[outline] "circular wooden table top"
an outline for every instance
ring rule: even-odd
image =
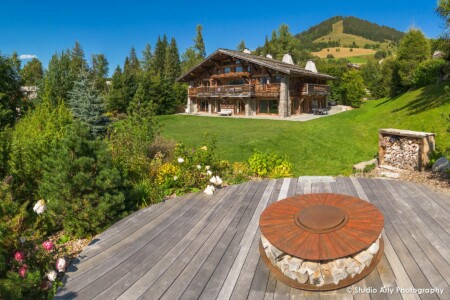
[[[275,202],[265,209],[261,215],[259,225],[262,233],[270,243],[282,251],[296,257],[309,260],[329,260],[349,256],[369,247],[380,235],[384,225],[384,217],[378,208],[371,204],[358,198],[347,195],[324,193],[295,196]]]

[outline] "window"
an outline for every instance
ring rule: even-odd
[[[243,72],[243,67],[241,66],[236,66],[236,72]]]
[[[266,114],[278,114],[278,100],[259,100],[259,113]]]
[[[275,83],[281,83],[281,76],[275,76]]]
[[[229,67],[225,67],[224,69],[224,73],[230,73],[231,72],[231,68]]]

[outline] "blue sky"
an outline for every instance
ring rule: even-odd
[[[169,38],[175,36],[181,54],[187,47],[192,46],[196,24],[203,24],[203,34],[208,55],[218,48],[227,48],[234,49],[243,38],[249,48],[253,49],[262,44],[266,35],[270,36],[271,32],[283,23],[288,24],[293,35],[330,17],[338,15],[357,17],[405,31],[412,25],[423,30],[427,37],[437,37],[442,30],[442,23],[435,13],[436,0],[380,0],[376,1],[354,0],[333,1],[329,0],[301,1],[213,1],[142,1],[55,1],[49,1],[22,1],[15,3],[8,1],[1,4],[3,13],[0,19],[0,51],[4,54],[10,54],[15,50],[20,55],[27,54],[36,55],[46,66],[52,54],[72,47],[75,42],[79,40],[88,58],[92,53],[104,53],[110,63],[110,73],[119,63],[121,66],[132,45],[140,53],[148,42],[153,48],[159,34],[167,34]]]

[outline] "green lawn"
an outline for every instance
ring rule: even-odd
[[[361,64],[365,64],[369,61],[368,60],[374,57],[373,55],[365,55],[365,56],[347,57],[347,59],[352,63]]]
[[[295,175],[332,175],[345,174],[351,171],[353,164],[373,158],[377,154],[378,136],[377,129],[382,128],[393,128],[435,132],[437,146],[441,148],[450,148],[450,135],[446,129],[450,125],[444,117],[444,113],[450,114],[450,98],[443,93],[444,85],[435,85],[409,92],[399,97],[392,99],[373,100],[365,103],[362,108],[306,122],[298,122],[286,121],[205,117],[172,115],[159,117],[159,121],[163,124],[163,136],[182,142],[188,146],[199,146],[205,133],[214,133],[218,138],[218,152],[222,158],[232,161],[246,161],[251,154],[253,150],[272,151],[282,154],[287,154],[293,164]]]

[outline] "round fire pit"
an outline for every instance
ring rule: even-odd
[[[381,235],[384,223],[384,218],[379,209],[367,202],[357,198],[345,195],[323,193],[325,194],[311,194],[292,197],[274,203],[265,209],[261,215],[260,220],[261,237],[260,250],[262,258],[277,278],[286,284],[296,288],[311,290],[332,290],[353,284],[368,275],[375,267],[383,255],[383,242]]]

